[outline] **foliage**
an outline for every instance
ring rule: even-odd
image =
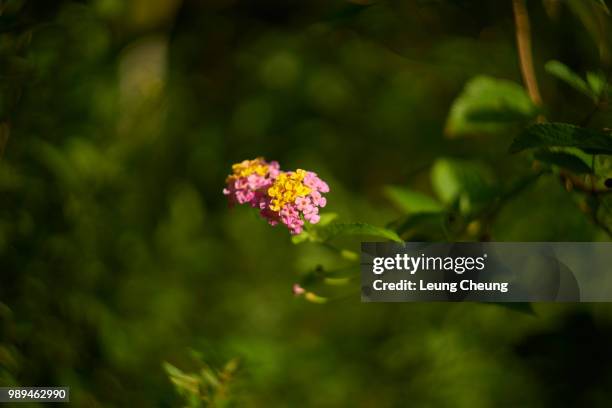
[[[233,380],[238,367],[238,361],[234,359],[227,362],[221,370],[215,371],[203,363],[202,367],[199,373],[185,373],[178,368],[167,362],[163,364],[165,370],[177,391],[187,402],[187,406],[195,408],[205,406],[222,407],[231,405],[231,394],[229,388]]]
[[[404,406],[609,406],[609,349],[612,315],[607,305],[501,305],[461,304],[359,305],[358,249],[360,240],[419,241],[609,241],[612,219],[609,69],[612,63],[609,11],[602,1],[528,2],[534,67],[544,102],[540,105],[523,89],[511,8],[492,2],[452,1],[388,2],[220,2],[168,0],[34,2],[30,0],[0,0],[0,375],[0,385],[70,386],[72,403],[77,406]],[[287,230],[273,229],[246,208],[228,209],[222,190],[231,163],[257,156],[278,160],[291,169],[314,169],[331,187],[320,221],[290,239]],[[190,349],[201,350],[204,358],[191,359]]]
[[[603,132],[562,123],[547,123],[543,124],[537,124],[529,127],[519,136],[514,141],[510,149],[513,152],[518,152],[528,148],[545,147],[572,147],[580,149],[587,153],[608,155],[612,154],[612,135]]]
[[[452,136],[457,136],[484,133],[494,133],[502,131],[514,123],[527,121],[535,117],[539,110],[532,102],[522,86],[511,81],[480,76],[472,79],[467,83],[463,92],[456,98],[451,107],[446,126],[446,133]]]

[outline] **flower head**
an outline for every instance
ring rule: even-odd
[[[318,177],[316,173],[299,169],[295,171],[284,172],[280,170],[277,162],[266,162],[262,157],[254,160],[246,160],[232,166],[233,174],[227,177],[227,186],[224,190],[224,194],[229,196],[230,203],[248,204],[260,210],[260,215],[272,225],[283,224],[295,235],[302,232],[305,221],[314,224],[320,221],[319,208],[326,206],[326,198],[320,194],[329,192],[329,186]]]
[[[273,185],[268,189],[268,194],[271,198],[270,208],[274,211],[279,211],[288,204],[293,203],[297,199],[308,195],[312,190],[303,183],[306,173],[307,172],[299,168],[296,172],[291,172],[281,173],[275,181]]]
[[[223,191],[224,195],[228,196],[231,204],[248,204],[253,207],[260,208],[266,199],[266,195],[265,190],[272,184],[274,179],[280,174],[279,166],[277,162],[267,162],[262,158],[257,158],[253,160],[245,160],[232,166],[233,173],[226,178],[226,187]]]
[[[320,193],[329,191],[328,185],[320,179],[315,173],[299,169],[294,172],[281,173],[268,190],[268,195],[271,197],[270,210],[279,212],[281,222],[287,226],[292,234],[298,234],[303,230],[304,220],[314,225],[320,221],[319,208],[326,206],[326,200]]]

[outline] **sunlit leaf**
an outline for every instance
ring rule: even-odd
[[[206,367],[202,367],[201,374],[202,378],[206,383],[214,388],[218,388],[220,386],[220,382],[215,373],[210,369]]]
[[[477,134],[486,134],[498,132],[516,124],[533,118],[538,114],[539,110],[532,102],[522,86],[515,82],[483,76],[479,76],[469,81],[462,92],[453,103],[447,121],[445,131],[449,136],[457,136]]]
[[[296,235],[292,235],[291,238],[292,243],[297,245],[298,244],[312,240],[308,231],[302,231],[301,233]]]
[[[606,83],[606,79],[602,73],[586,72],[586,81],[579,75],[566,65],[556,60],[550,60],[545,66],[546,71],[569,85],[576,90],[594,100],[596,100],[601,96],[605,89]]]
[[[594,170],[595,174],[600,177],[606,179],[612,178],[612,156],[606,155],[599,155],[595,157]]]
[[[546,63],[545,68],[547,72],[566,83],[578,91],[592,98],[595,97],[592,90],[584,79],[579,75],[571,70],[567,65],[555,60],[552,60]]]
[[[339,217],[337,213],[333,213],[329,212],[331,213],[321,213],[320,215],[320,219],[318,223],[317,226],[323,227],[329,224]]]
[[[319,222],[316,224],[306,224],[304,230],[299,234],[291,236],[291,240],[293,244],[298,244],[306,242],[316,242],[318,239],[318,231],[322,230],[328,225],[338,218],[338,213],[321,213]]]
[[[167,362],[163,362],[163,367],[167,374],[171,376],[179,376],[183,375],[183,372],[179,369],[171,364]]]
[[[400,209],[406,213],[419,213],[438,212],[442,210],[443,206],[436,200],[432,197],[423,193],[406,188],[394,186],[386,186],[384,189],[385,196]]]
[[[449,204],[457,202],[462,213],[470,212],[481,204],[494,197],[496,190],[493,174],[489,168],[478,162],[456,159],[449,159],[443,158],[436,161],[431,171],[432,185],[438,196],[443,202]]]
[[[404,241],[392,230],[364,223],[357,222],[355,223],[334,223],[318,231],[319,238],[325,241],[341,236],[345,236],[360,235],[376,237],[402,243]]]
[[[606,79],[603,74],[599,73],[587,72],[586,76],[588,84],[594,95],[598,98],[604,93],[606,86]]]

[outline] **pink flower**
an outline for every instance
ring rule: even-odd
[[[308,171],[304,179],[304,184],[309,187],[316,191],[325,193],[329,192],[329,188],[327,184],[319,178],[316,173]]]
[[[292,291],[295,296],[299,296],[305,293],[306,292],[304,288],[299,285],[300,284],[295,283],[292,287]]]
[[[282,172],[277,162],[266,162],[262,157],[252,160],[246,160],[232,166],[233,174],[229,176],[226,181],[227,185],[223,192],[228,197],[230,204],[247,204],[260,210],[260,214],[271,225],[284,224],[289,230],[291,234],[300,234],[303,230],[305,222],[315,224],[320,221],[319,208],[325,207],[327,199],[320,194],[329,192],[329,186],[316,175],[316,173],[299,169],[294,172]]]
[[[280,210],[280,218],[282,223],[286,225],[289,229],[291,234],[295,235],[301,233],[303,229],[304,222],[300,216],[299,212],[294,204],[287,204]]]
[[[262,158],[257,158],[253,160],[246,160],[232,166],[233,172],[226,180],[227,185],[222,194],[228,196],[230,204],[247,204],[255,208],[263,208],[266,202],[267,195],[266,190],[273,184],[274,180],[280,173],[279,164],[276,162],[267,162]]]

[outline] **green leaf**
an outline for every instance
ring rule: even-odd
[[[594,170],[595,174],[599,177],[605,179],[612,178],[612,156],[603,155],[599,155],[595,157]]]
[[[553,165],[567,169],[577,174],[588,174],[592,172],[591,167],[581,158],[576,155],[567,152],[545,150],[539,151],[533,156],[538,160],[547,164]]]
[[[179,369],[171,364],[167,362],[163,362],[162,365],[164,369],[169,376],[176,376],[176,377],[184,375],[184,373]]]
[[[300,234],[294,235],[291,236],[291,240],[293,244],[298,244],[312,240],[309,232],[304,230]]]
[[[603,132],[563,123],[544,123],[530,126],[520,135],[514,140],[510,148],[511,153],[519,152],[526,149],[544,147],[576,147],[588,153],[597,154],[612,154],[612,136]]]
[[[546,71],[569,85],[576,90],[594,100],[597,101],[605,90],[606,82],[605,76],[601,73],[587,72],[586,75],[586,81],[578,74],[571,70],[567,65],[555,60],[550,60],[545,66]]]
[[[318,224],[315,225],[322,227],[323,227],[329,224],[337,218],[338,218],[338,214],[337,213],[333,213],[329,212],[331,213],[321,213],[320,215],[320,219]]]
[[[564,64],[556,60],[548,61],[545,66],[546,71],[569,85],[575,89],[593,99],[595,96],[592,90],[582,77],[577,74]]]
[[[421,213],[438,212],[443,210],[443,206],[436,200],[428,195],[410,189],[394,186],[386,186],[384,189],[384,193],[386,197],[407,214],[414,213]]]
[[[179,391],[182,390],[192,391],[197,388],[197,385],[199,381],[197,378],[192,375],[184,373],[181,370],[167,362],[163,362],[163,367],[169,377],[170,380],[175,386]]]
[[[511,81],[482,76],[478,76],[469,81],[460,95],[456,99],[451,107],[445,130],[447,135],[454,136],[495,133],[504,130],[517,123],[533,118],[539,113],[539,109],[532,102],[522,86]]]
[[[311,224],[306,224],[305,229],[299,234],[291,236],[291,240],[293,244],[300,244],[306,242],[316,242],[318,239],[318,231],[324,228],[338,218],[338,213],[321,213],[319,222],[313,225]]]
[[[404,241],[392,230],[364,223],[358,222],[356,223],[334,223],[317,230],[318,240],[327,241],[340,236],[355,235],[365,235],[377,237],[401,243]]]
[[[213,371],[207,367],[203,367],[201,370],[201,376],[204,381],[209,385],[214,388],[218,388],[221,384],[219,379]]]
[[[442,201],[447,204],[458,203],[462,213],[468,213],[479,207],[482,204],[493,198],[496,194],[497,190],[492,172],[489,168],[478,162],[456,159],[450,159],[444,158],[437,160],[432,168],[431,175],[434,190]]]
[[[600,98],[604,91],[606,87],[606,80],[605,76],[601,73],[587,72],[586,76],[589,86],[593,93],[596,98]]]

